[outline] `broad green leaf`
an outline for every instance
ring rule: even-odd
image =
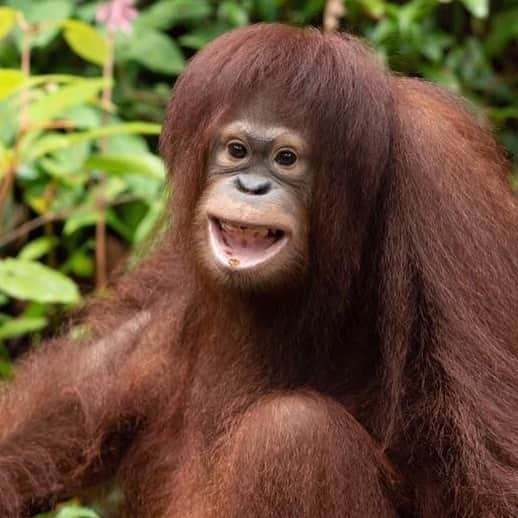
[[[72,11],[72,3],[68,0],[32,0],[25,5],[18,0],[15,0],[10,3],[16,7],[20,4],[20,9],[24,14],[28,22],[40,24],[46,22],[59,21],[66,19]]]
[[[66,19],[72,14],[73,4],[68,0],[42,0],[32,1],[26,4],[17,0],[13,2],[16,8],[20,5],[19,10],[23,12],[27,20],[31,23],[40,25],[40,30],[34,34],[31,43],[31,47],[46,47],[59,32],[61,22]]]
[[[59,239],[55,236],[42,236],[44,237],[37,238],[31,241],[26,245],[22,249],[18,254],[17,258],[28,260],[34,260],[38,259],[47,254],[58,245]]]
[[[46,122],[55,118],[72,107],[80,105],[90,100],[97,95],[106,83],[105,79],[86,79],[80,82],[65,86],[53,92],[46,95],[32,104],[29,110],[29,115],[31,122],[36,123]]]
[[[12,102],[8,97],[7,99],[0,100],[0,142],[6,147],[11,147],[14,140],[18,134],[19,124],[19,110],[16,102]]]
[[[165,178],[160,179],[150,178],[152,177],[136,174],[128,174],[124,176],[124,180],[126,183],[128,192],[134,193],[137,196],[142,200],[149,202],[156,200],[157,198],[164,189],[165,185]]]
[[[303,4],[303,8],[301,9],[294,10],[292,15],[289,20],[291,23],[304,24],[321,15],[325,7],[326,0],[306,0]]]
[[[35,160],[46,154],[61,150],[78,143],[90,141],[109,136],[134,134],[147,135],[159,135],[161,130],[161,126],[157,124],[144,122],[130,122],[128,123],[115,124],[82,132],[77,132],[65,134],[53,133],[47,133],[43,135],[30,146],[25,146],[23,141],[20,147],[24,150],[23,154],[24,160],[30,161]]]
[[[32,75],[28,80],[30,86],[38,86],[43,84],[64,83],[71,83],[84,81],[84,78],[82,76],[78,76],[67,74],[42,74],[40,75]]]
[[[25,305],[25,308],[20,316],[24,318],[35,318],[46,317],[49,310],[48,304],[31,301]]]
[[[95,29],[88,24],[78,20],[67,20],[64,24],[64,38],[73,51],[78,55],[84,59],[100,66],[105,65],[110,56],[110,48],[107,39]]]
[[[361,3],[362,7],[368,15],[374,18],[379,19],[385,14],[386,8],[385,2],[382,0],[362,0]]]
[[[76,276],[81,277],[89,277],[93,275],[95,268],[94,262],[91,256],[84,251],[78,251],[73,253],[62,267],[61,270],[64,273],[71,273]]]
[[[199,21],[210,16],[212,10],[211,6],[207,0],[162,0],[142,11],[136,22],[136,28],[142,28],[145,30],[151,28],[165,30],[181,23]]]
[[[32,139],[30,134],[22,140],[20,147],[20,154],[23,161],[26,162],[32,161],[52,152],[68,147],[70,145],[65,134],[51,132],[45,133],[38,132],[35,136],[36,138]]]
[[[490,107],[488,111],[490,116],[491,120],[500,124],[504,124],[507,120],[514,119],[518,120],[518,105],[515,106],[508,106],[500,108],[498,107]]]
[[[181,45],[185,47],[197,50],[202,48],[212,40],[232,28],[227,24],[222,22],[217,22],[193,31],[178,38]]]
[[[474,16],[478,18],[486,18],[489,13],[489,0],[462,0],[462,2],[468,11]]]
[[[83,507],[70,506],[66,506],[59,510],[55,517],[56,518],[100,518],[98,514],[94,511],[90,509]]]
[[[114,231],[118,233],[122,238],[131,243],[133,239],[133,230],[123,219],[119,217],[115,210],[109,208],[106,213],[106,222],[109,228]]]
[[[7,378],[11,376],[13,371],[13,366],[11,362],[7,360],[0,360],[0,378]]]
[[[97,169],[109,174],[128,174],[133,173],[152,177],[161,180],[165,178],[165,169],[163,163],[157,156],[150,153],[127,153],[123,154],[115,154],[91,155],[84,164],[84,168]]]
[[[88,203],[90,202],[92,206],[95,206],[101,193],[105,201],[109,203],[114,200],[127,189],[127,184],[121,176],[106,176],[104,183],[101,185],[97,185],[90,190]]]
[[[160,199],[151,204],[145,217],[140,222],[135,232],[133,241],[136,243],[140,243],[149,238],[153,231],[157,226],[165,210],[167,197],[163,195]]]
[[[218,18],[227,22],[231,25],[235,27],[243,26],[249,24],[249,19],[247,11],[243,7],[232,1],[227,0],[221,3],[218,8]]]
[[[99,514],[90,508],[81,506],[78,499],[74,498],[68,502],[64,503],[58,505],[55,511],[47,513],[37,514],[32,518],[100,518]],[[74,340],[84,336],[86,332],[83,326],[75,326],[68,335]]]
[[[485,46],[486,50],[490,56],[494,56],[501,52],[510,42],[518,40],[518,7],[505,10],[491,17],[490,21],[491,25],[490,31],[486,39]]]
[[[77,303],[80,299],[79,291],[72,280],[60,273],[37,262],[20,259],[8,258],[0,261],[0,290],[12,297],[23,300],[31,300],[43,303],[62,303],[66,304]]]
[[[101,126],[102,120],[102,114],[100,110],[94,107],[86,105],[80,105],[72,108],[63,113],[62,116],[64,120],[71,121],[77,129],[92,129]]]
[[[97,139],[106,136],[133,134],[150,135],[159,135],[162,127],[158,124],[145,122],[129,122],[127,123],[114,124],[94,129],[88,131],[72,133],[65,136],[66,139],[69,145],[79,142]]]
[[[89,23],[94,23],[96,19],[96,12],[99,4],[98,0],[87,0],[87,4],[86,2],[85,5],[78,5],[75,9],[75,13],[79,19]]]
[[[90,144],[87,142],[82,142],[55,152],[50,156],[41,158],[39,163],[48,174],[65,182],[72,179],[75,176],[82,175],[84,170],[83,165],[90,152]]]
[[[149,153],[149,147],[144,137],[134,134],[128,134],[126,135],[122,135],[112,136],[107,142],[105,153],[109,154],[144,153]]]
[[[0,7],[0,39],[5,37],[13,28],[16,22],[16,11],[9,7]]]
[[[63,233],[66,235],[70,235],[82,228],[94,226],[97,222],[99,218],[99,211],[93,211],[78,214],[71,216],[66,222],[63,229]],[[112,229],[117,232],[128,241],[132,241],[132,232],[116,215],[112,208],[105,211],[105,217],[107,225]]]
[[[47,319],[43,317],[37,317],[33,318],[27,317],[22,317],[10,320],[0,325],[0,340],[12,338],[20,336],[40,330],[46,327],[47,323]]]
[[[87,227],[94,226],[97,222],[99,218],[99,211],[91,210],[91,211],[74,214],[67,219],[63,228],[63,235],[70,235],[82,228]]]
[[[274,21],[278,18],[281,0],[255,0],[254,4],[255,8],[257,14],[259,19],[270,22]]]
[[[0,69],[0,100],[8,97],[20,89],[27,84],[27,80],[25,76],[21,71],[14,69]]]
[[[181,73],[185,66],[185,59],[181,51],[175,41],[162,32],[149,29],[135,32],[135,37],[132,39],[129,51],[129,56],[143,66],[155,72],[173,75]]]

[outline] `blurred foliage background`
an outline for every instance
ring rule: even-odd
[[[0,3],[0,376],[9,377],[14,359],[56,327],[65,312],[79,305],[88,292],[105,287],[107,275],[145,241],[161,216],[165,198],[165,170],[156,154],[159,131],[170,89],[189,57],[219,34],[236,27],[260,21],[281,21],[293,24],[322,26],[326,8],[344,6],[340,27],[365,37],[393,70],[430,79],[470,99],[495,128],[518,177],[518,0],[412,0],[408,2],[376,0],[147,0],[114,0],[105,3],[76,0],[7,0]],[[59,518],[94,517],[95,510],[66,505],[58,513]]]
[[[365,37],[393,70],[430,79],[470,99],[478,107],[481,117],[489,120],[517,170],[518,158],[518,0],[414,0],[407,2],[375,0],[113,0],[106,2],[73,0],[5,0],[0,5],[0,375],[9,375],[12,360],[56,326],[65,311],[78,305],[86,294],[105,285],[108,274],[137,246],[144,242],[160,217],[165,199],[164,167],[156,154],[159,130],[170,89],[189,57],[219,34],[236,27],[260,21],[281,21],[299,25],[321,25],[332,7],[341,17],[341,27]]]

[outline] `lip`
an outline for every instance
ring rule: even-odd
[[[239,271],[255,269],[268,263],[278,255],[289,241],[289,232],[276,225],[235,220],[213,216],[208,216],[208,228],[209,240],[213,255],[220,266],[232,271]]]

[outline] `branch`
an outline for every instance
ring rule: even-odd
[[[346,0],[327,0],[325,9],[324,14],[323,23],[324,31],[329,32],[333,32],[339,29],[340,24],[340,20],[344,17],[346,12],[344,2]]]

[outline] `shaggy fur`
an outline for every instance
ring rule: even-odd
[[[95,302],[87,319],[92,332],[79,343],[66,340],[51,343],[26,359],[0,399],[0,516],[15,518],[46,507],[97,482],[116,477],[126,494],[126,515],[133,517],[417,517],[510,518],[518,515],[518,207],[508,182],[508,167],[489,132],[476,122],[462,103],[435,86],[389,74],[356,38],[274,25],[257,25],[225,34],[199,53],[176,84],[160,144],[174,184],[171,211],[172,224],[151,257],[119,282],[110,299]],[[205,161],[210,135],[222,117],[263,95],[276,101],[287,127],[304,128],[314,148],[316,175],[311,215],[308,271],[295,288],[270,294],[243,294],[211,285],[196,259],[192,225],[197,203],[204,190]]]

